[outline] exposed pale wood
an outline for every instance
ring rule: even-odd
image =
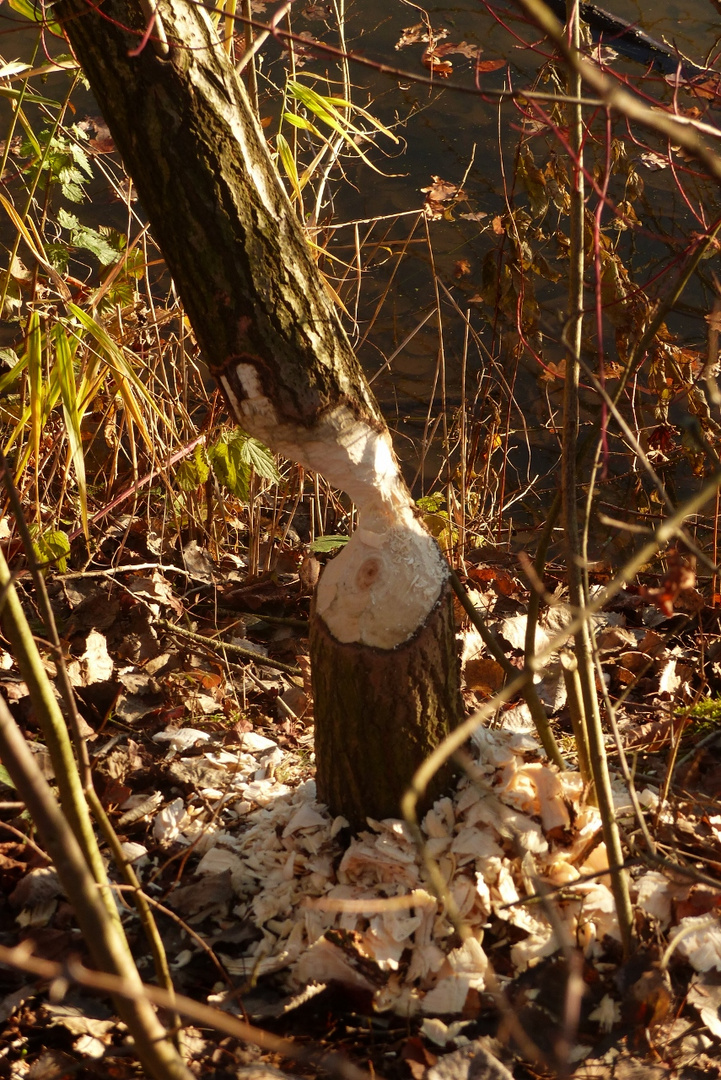
[[[327,634],[328,646],[313,652],[319,673],[315,724],[324,767],[348,778],[359,769],[355,789],[366,791],[366,812],[378,818],[391,806],[396,813],[405,780],[460,715],[457,660],[451,624],[439,617],[448,602],[438,603],[448,572],[435,544],[420,523],[393,451],[389,433],[314,263],[295,212],[279,180],[244,90],[202,7],[183,0],[159,0],[158,9],[170,50],[164,59],[148,46],[133,56],[146,25],[139,0],[102,0],[102,14],[83,0],[61,0],[54,9],[87,76],[164,255],[208,365],[223,388],[236,421],[275,450],[321,473],[351,496],[359,510],[359,528],[319,584],[317,609],[324,619],[314,638],[316,644]],[[379,768],[390,731],[398,766],[369,783],[369,761]],[[325,788],[332,810],[346,812],[346,783]],[[355,681],[356,708],[347,689],[349,672],[357,666],[369,676]],[[405,673],[392,687],[373,672],[401,670]],[[428,635],[440,635],[432,648]]]

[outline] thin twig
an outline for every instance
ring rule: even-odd
[[[252,650],[216,639],[207,637],[187,630],[175,624],[163,619],[155,619],[155,625],[172,633],[201,645],[215,653],[227,652],[260,665],[276,669],[290,676],[298,676],[302,674],[299,667],[291,665],[260,655]]]
[[[518,669],[512,665],[501,648],[497,640],[472,602],[454,569],[449,567],[450,580],[455,593],[469,618],[481,637],[485,645],[502,668],[506,678],[514,679]],[[521,692],[529,709],[541,743],[549,758],[560,770],[565,770],[566,766],[551,729],[545,709],[531,678],[525,683]]]
[[[193,1080],[193,1075],[182,1061],[147,998],[142,993],[142,984],[117,918],[112,917],[73,831],[67,827],[66,819],[4,700],[0,696],[0,755],[18,793],[22,797],[56,869],[64,891],[71,902],[90,954],[97,965],[112,973],[108,978],[124,987],[126,993],[114,995],[118,1012],[130,1029],[139,1059],[149,1073],[158,1080]],[[16,950],[2,949],[1,957],[11,956]],[[171,1006],[172,997],[164,992],[164,1005]],[[28,950],[19,947],[19,955]]]
[[[370,1074],[354,1065],[338,1053],[328,1054],[301,1046],[297,1043],[257,1028],[218,1009],[205,1005],[183,995],[177,995],[173,1003],[181,1014],[195,1023],[255,1045],[268,1052],[311,1065],[343,1080],[371,1080]],[[165,991],[152,985],[134,985],[130,980],[91,970],[83,966],[77,958],[72,957],[62,964],[42,959],[29,953],[32,946],[25,944],[14,948],[0,947],[0,963],[14,967],[46,981],[65,980],[98,992],[110,994],[116,998],[153,1004],[165,1009],[169,1007],[169,997]],[[383,1079],[374,1071],[374,1078]]]
[[[570,196],[570,243],[569,320],[563,336],[567,347],[563,405],[562,478],[563,511],[569,596],[573,609],[583,609],[588,600],[588,592],[584,586],[582,550],[578,522],[578,506],[577,451],[580,407],[579,390],[583,328],[585,251],[584,247],[585,185],[583,166],[585,131],[582,106],[578,102],[570,107],[569,140],[573,157],[573,179]],[[594,793],[600,813],[609,863],[621,864],[624,859],[615,815],[595,678],[590,620],[584,620],[575,633],[575,652],[588,745],[585,749],[594,779]],[[609,874],[625,956],[629,957],[632,947],[633,918],[627,876],[622,870]],[[580,48],[579,0],[566,0],[568,31],[575,52]],[[581,75],[572,65],[568,68],[568,97],[580,97]]]
[[[35,588],[35,598],[49,638],[49,646],[57,671],[57,683],[65,709],[81,774],[81,783],[85,798],[123,876],[132,889],[136,909],[152,952],[157,979],[172,997],[174,990],[164,946],[151,911],[132,866],[123,853],[122,847],[94,787],[87,742],[82,733],[82,724],[66,664],[44,578],[38,568],[30,534],[16,487],[2,452],[0,452],[0,470],[23,544]],[[88,838],[84,827],[83,834],[86,857],[100,886],[107,891],[108,883],[101,857],[92,830]],[[118,920],[116,908],[106,891],[110,918]],[[180,1025],[176,1017],[172,1024],[176,1030]],[[79,817],[85,822],[85,815],[79,807]]]

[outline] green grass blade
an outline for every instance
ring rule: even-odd
[[[315,125],[306,118],[290,112],[283,113],[283,119],[295,127],[303,130],[307,130],[316,136],[327,141]]]
[[[43,393],[43,336],[38,311],[33,311],[29,316],[26,353],[30,403],[29,408],[30,434],[29,444],[35,456],[36,476],[39,470],[41,437],[43,424],[42,415]]]
[[[151,395],[118,346],[103,327],[85,311],[69,301],[67,306],[69,311],[96,342],[111,373],[118,392],[121,396],[129,417],[133,421],[150,451],[154,454],[154,442],[148,428],[141,403],[148,408],[166,425],[166,419],[156,405]]]
[[[289,180],[294,194],[301,208],[302,204],[301,186],[300,181],[290,146],[283,135],[280,132],[276,137],[276,146],[281,164],[285,173]]]
[[[12,100],[23,100],[34,105],[40,104],[50,107],[57,108],[61,107],[61,103],[53,99],[43,97],[34,95],[29,96],[24,94],[22,90],[8,87],[0,87],[0,96]]]
[[[343,100],[326,98],[310,88],[296,82],[290,82],[289,87],[291,95],[342,138],[350,149],[358,155],[372,170],[380,175],[386,175],[375,166],[358,144],[357,138],[373,144],[373,139],[338,110],[332,102]],[[306,127],[318,135],[320,134],[308,120],[291,113],[284,113],[284,118],[297,127]],[[350,103],[343,103],[351,108]]]
[[[34,257],[46,268],[50,266],[39,235],[35,229],[32,222],[28,219],[30,226],[29,230],[26,224],[17,212],[12,204],[0,193],[0,203],[2,204],[11,220],[25,241]],[[32,236],[30,230],[36,235]]]
[[[79,399],[74,370],[74,350],[71,345],[64,326],[59,322],[54,329],[52,337],[55,350],[55,369],[57,373],[71,458],[75,472],[80,503],[82,527],[85,537],[89,539],[86,474],[81,431],[81,419],[79,405]]]

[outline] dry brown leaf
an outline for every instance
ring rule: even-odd
[[[449,78],[453,70],[453,65],[451,61],[445,60],[440,57],[435,49],[428,48],[422,55],[422,63],[430,70],[432,74],[440,78]]]
[[[467,688],[489,696],[502,688],[505,680],[505,672],[499,663],[491,657],[477,657],[466,662],[464,670],[464,675]]]

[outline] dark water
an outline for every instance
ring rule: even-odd
[[[535,520],[557,483],[558,443],[552,428],[560,419],[561,380],[544,381],[539,365],[528,353],[515,357],[517,335],[511,322],[495,319],[487,306],[472,302],[481,287],[484,262],[501,244],[485,222],[463,220],[462,212],[486,212],[489,220],[529,201],[514,178],[517,147],[524,139],[541,167],[555,150],[563,160],[565,152],[550,132],[532,133],[515,105],[443,90],[432,94],[417,85],[404,92],[404,105],[418,110],[402,131],[409,142],[397,169],[407,176],[360,185],[347,212],[357,217],[416,207],[433,175],[464,186],[468,205],[457,205],[453,220],[428,222],[432,256],[422,241],[413,245],[393,280],[390,301],[361,354],[372,371],[377,348],[386,356],[394,352],[435,301],[433,274],[440,280],[443,351],[441,355],[437,317],[431,318],[393,362],[393,377],[384,373],[374,385],[389,415],[395,413],[398,429],[414,441],[442,414],[442,396],[437,376],[441,362],[445,367],[447,419],[459,400],[463,369],[467,397],[480,389],[480,402],[469,416],[470,429],[483,441],[497,413],[513,433],[497,454],[496,474],[506,470],[498,489],[498,502],[508,504],[535,480]],[[683,161],[675,160],[680,173],[636,166],[645,188],[635,205],[640,227],[617,236],[617,251],[637,283],[653,296],[665,294],[694,232],[721,212],[715,187],[685,172]],[[474,2],[426,8],[434,28],[447,27],[448,41],[480,44],[483,59],[507,58],[510,68],[481,75],[481,87],[488,91],[533,86],[544,62],[543,51],[522,46],[538,37],[503,4],[494,4],[495,19],[486,6]],[[664,5],[611,1],[604,6],[675,47],[699,64],[716,54],[721,25],[710,2]],[[712,302],[713,274],[721,269],[716,256],[703,264],[667,323],[679,343],[705,351],[708,312]],[[565,309],[565,281],[552,284],[535,278],[542,360],[556,364],[561,358],[558,314]],[[368,54],[389,56],[402,28],[417,22],[415,9],[401,5],[391,8],[376,32],[377,51],[365,45]],[[664,154],[664,146],[619,122],[613,132],[636,161],[645,149],[640,140]],[[359,82],[370,83],[379,113],[388,123],[398,103],[395,89],[389,108],[382,79],[371,83],[358,73]],[[587,166],[604,163],[603,129],[596,127],[587,147]],[[641,89],[667,103],[672,97],[660,74],[650,72]],[[680,93],[680,108],[697,108],[710,123],[718,123],[718,110]],[[620,58],[613,67],[639,85],[645,69],[640,63]],[[407,70],[420,70],[419,45],[393,53]],[[454,54],[453,81],[472,83],[471,63]],[[650,430],[658,421],[650,402],[642,399],[635,421]],[[375,269],[368,306],[390,278],[385,266]],[[547,235],[560,225],[552,207],[538,227]],[[680,493],[691,483],[686,465],[680,462],[675,480]],[[628,475],[628,457],[609,458],[609,469]],[[587,394],[586,424],[598,422],[598,407]],[[466,316],[480,343],[466,349]],[[425,481],[430,485],[437,454],[426,457]],[[684,418],[684,400],[672,405],[670,419]],[[471,272],[457,280],[459,259],[466,261]],[[411,223],[406,218],[393,235],[410,234]],[[613,329],[606,327],[606,344],[613,357]],[[349,19],[349,28],[364,18],[355,7]],[[419,223],[413,240],[424,241],[426,225]],[[613,497],[622,505],[631,495],[617,489]],[[524,515],[530,498],[515,506],[521,519]],[[622,191],[617,180],[610,190],[617,202]]]

